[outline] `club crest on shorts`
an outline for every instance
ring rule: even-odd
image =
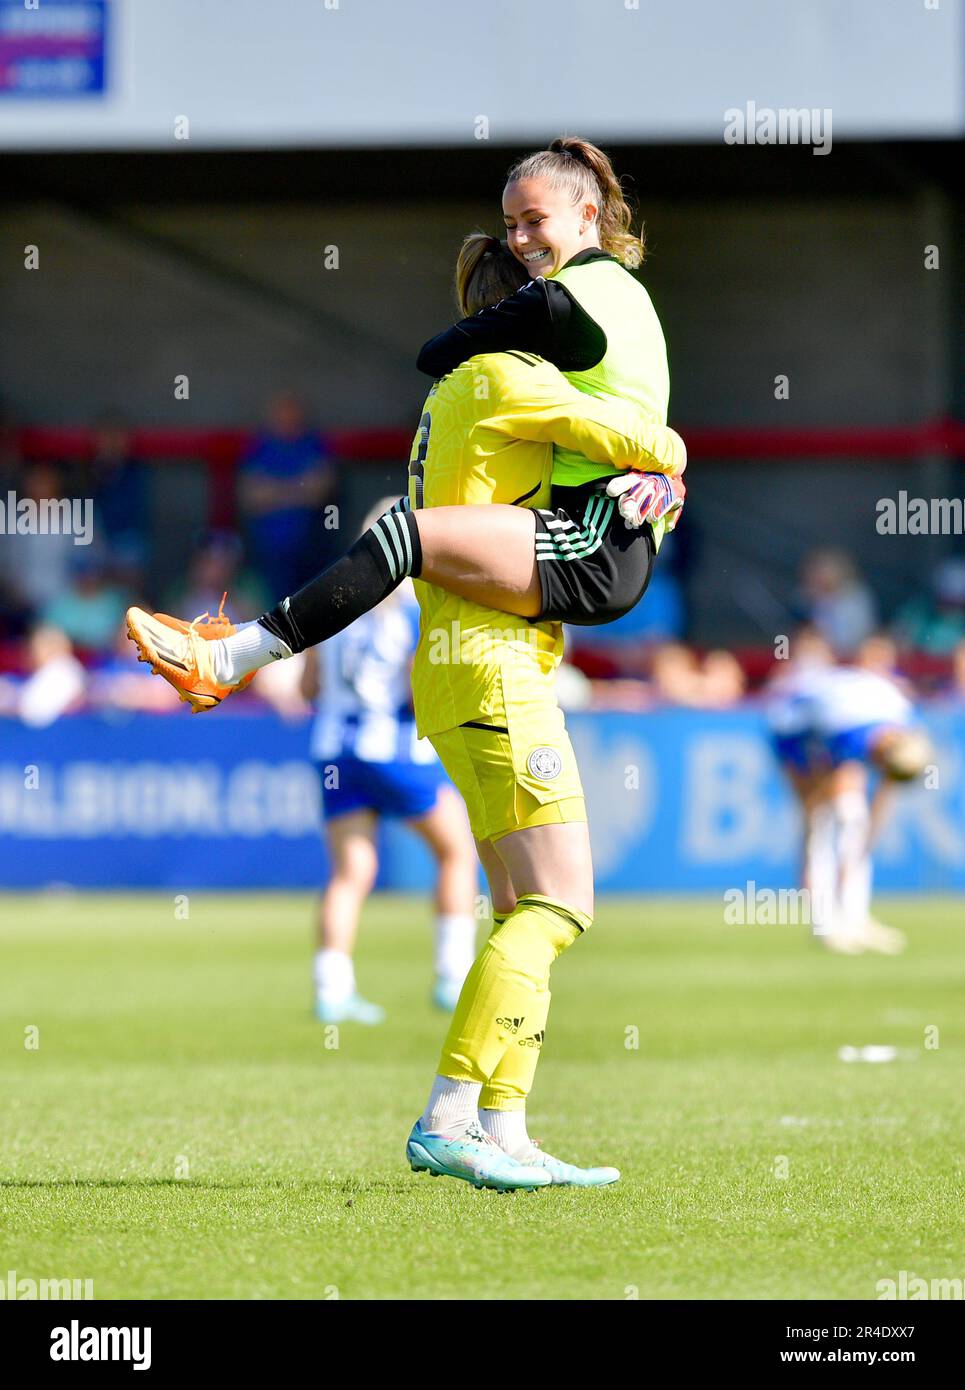
[[[532,775],[540,780],[549,781],[558,777],[562,769],[562,759],[556,750],[548,746],[539,746],[532,750],[527,761],[528,770]]]

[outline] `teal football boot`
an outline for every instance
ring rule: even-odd
[[[435,1176],[448,1176],[468,1181],[478,1188],[489,1188],[500,1191],[530,1190],[551,1185],[552,1177],[543,1167],[523,1165],[516,1162],[476,1123],[471,1124],[463,1134],[455,1136],[424,1131],[420,1119],[413,1127],[406,1145],[406,1156],[413,1171],[426,1171]]]
[[[613,1167],[602,1167],[582,1168],[562,1161],[540,1150],[538,1144],[533,1140],[533,1153],[530,1158],[519,1160],[523,1166],[529,1166],[538,1171],[549,1173],[551,1185],[575,1187],[599,1187],[617,1182],[620,1178],[620,1171]]]
[[[322,1024],[339,1024],[349,1022],[354,1022],[369,1026],[378,1026],[385,1021],[385,1011],[380,1006],[365,999],[356,993],[336,1005],[327,1005],[320,1000],[316,1000],[314,1011],[316,1019]]]
[[[438,975],[435,980],[431,997],[433,1006],[442,1011],[449,1013],[454,1012],[457,1003],[461,992],[462,984]]]

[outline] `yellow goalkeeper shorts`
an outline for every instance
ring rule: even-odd
[[[538,825],[587,821],[584,794],[572,744],[566,731],[563,714],[551,693],[527,682],[526,675],[505,667],[498,676],[498,695],[484,721],[469,721],[455,728],[429,736],[446,771],[466,803],[472,832],[478,840],[494,840],[520,829]]]

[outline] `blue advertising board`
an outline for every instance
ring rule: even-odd
[[[0,719],[0,887],[25,888],[60,882],[85,887],[168,888],[308,888],[325,881],[317,774],[307,759],[308,729],[265,715],[225,711],[214,716],[78,715],[37,731]],[[760,713],[744,708],[715,714],[673,709],[646,714],[581,714],[568,717],[587,792],[598,887],[605,892],[718,892],[749,881],[768,887],[792,886],[798,869],[799,837],[795,808],[774,762]],[[903,789],[876,851],[876,882],[883,891],[965,892],[965,711],[934,706],[926,715],[937,748],[933,785]],[[423,846],[402,826],[391,826],[384,836],[381,884],[393,888],[426,888],[431,881],[431,865]]]
[[[107,30],[107,0],[22,0],[0,0],[0,96],[15,98],[55,98],[102,94],[105,89],[105,53]]]

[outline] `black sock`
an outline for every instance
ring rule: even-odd
[[[421,571],[422,553],[416,521],[404,499],[367,530],[347,553],[298,591],[259,618],[260,624],[285,642],[295,654],[327,639],[376,606],[408,576],[418,577]]]

